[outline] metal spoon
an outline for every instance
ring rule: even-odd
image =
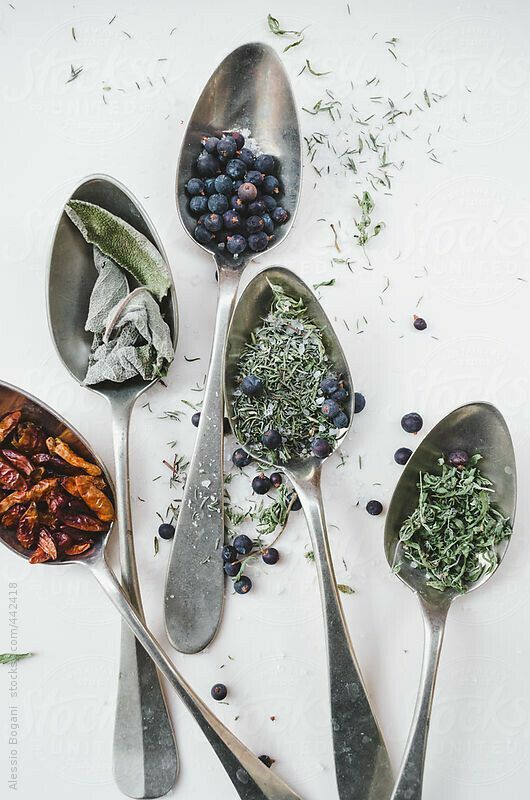
[[[123,624],[121,634],[121,645],[113,756],[115,779],[121,791],[133,798],[154,798],[166,794],[174,784],[178,771],[178,756],[172,727],[159,680],[154,664],[132,634],[128,626]],[[54,236],[48,271],[48,318],[51,335],[61,361],[79,384],[86,374],[92,335],[84,330],[90,294],[97,276],[90,247],[63,212],[60,218]],[[120,544],[121,576],[123,587],[143,620],[143,613],[134,548],[129,486],[128,440],[130,419],[133,407],[138,397],[155,383],[138,378],[121,384],[108,382],[88,387],[107,399],[111,405],[117,493],[117,514]],[[98,204],[125,220],[151,240],[167,261],[162,244],[149,218],[134,197],[118,182],[106,176],[92,176],[81,183],[71,197]],[[162,311],[171,330],[174,346],[177,338],[177,310],[175,292],[173,285],[162,304]]]
[[[302,504],[311,536],[319,578],[326,631],[335,767],[340,800],[388,800],[393,783],[389,759],[382,735],[370,705],[344,617],[333,567],[325,519],[320,483],[323,460],[310,456],[275,466],[285,471],[295,488]],[[290,296],[302,298],[312,319],[322,330],[327,352],[338,373],[342,374],[350,389],[347,411],[351,420],[353,388],[351,377],[344,353],[329,321],[315,296],[301,279],[287,268],[273,267],[260,272],[248,285],[242,294],[235,309],[229,333],[225,377],[225,394],[229,418],[233,424],[233,398],[240,355],[251,334],[271,308],[272,292],[269,282],[281,285]],[[247,442],[241,442],[246,450],[259,459]]]
[[[480,402],[465,405],[455,410],[440,421],[422,442],[408,463],[395,489],[387,516],[385,530],[385,552],[390,565],[400,564],[398,576],[417,596],[422,611],[424,624],[424,652],[419,691],[410,732],[398,777],[391,800],[420,800],[422,793],[425,754],[437,671],[447,615],[451,604],[458,594],[451,590],[440,591],[428,586],[425,572],[400,557],[399,531],[404,520],[417,506],[419,491],[417,487],[419,472],[438,470],[437,459],[455,449],[462,449],[471,454],[479,452],[484,458],[480,463],[481,470],[493,483],[495,504],[513,525],[516,501],[516,477],[515,456],[509,430],[503,417],[493,405]],[[499,545],[499,565],[506,552],[510,538]],[[492,576],[493,571],[478,580],[468,591],[483,585]]]
[[[189,710],[213,748],[242,800],[302,800],[274,772],[269,769],[239,740],[223,725],[177,671],[158,642],[149,631],[141,615],[133,606],[126,592],[117,580],[106,559],[106,550],[114,525],[105,535],[98,534],[94,545],[87,555],[60,562],[48,561],[44,566],[82,566],[90,570],[145,650]],[[99,465],[109,486],[113,485],[103,462],[96,456],[84,438],[58,414],[36,398],[20,389],[0,381],[0,416],[15,410],[24,410],[26,417],[41,425],[53,436],[65,438],[75,451],[87,459]],[[0,527],[0,540],[13,552],[28,560],[30,552],[21,547],[13,533]]]
[[[224,541],[223,498],[223,408],[222,383],[227,332],[241,273],[256,254],[246,252],[237,259],[214,247],[202,247],[214,257],[218,273],[218,306],[209,369],[193,457],[191,461],[168,568],[165,597],[165,623],[169,640],[176,649],[184,653],[195,653],[203,649],[215,636],[221,620],[224,595],[224,575],[218,552]],[[197,221],[189,213],[185,185],[192,173],[194,162],[201,150],[201,137],[231,130],[249,129],[264,151],[275,155],[281,168],[281,178],[285,193],[281,201],[290,214],[289,223],[276,229],[275,245],[288,234],[298,205],[301,175],[301,146],[296,107],[288,77],[276,52],[262,43],[250,43],[238,48],[228,55],[211,76],[194,109],[185,134],[179,160],[176,188],[177,204],[181,222],[191,237]]]

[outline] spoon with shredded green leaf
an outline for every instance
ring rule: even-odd
[[[498,568],[510,542],[516,503],[516,470],[513,446],[506,422],[495,406],[485,403],[470,403],[457,409],[441,420],[422,442],[408,463],[397,485],[388,511],[385,529],[385,552],[392,570],[417,595],[423,614],[425,635],[423,665],[416,707],[401,767],[391,800],[421,800],[425,755],[437,671],[447,615],[452,602],[458,597],[484,584]]]

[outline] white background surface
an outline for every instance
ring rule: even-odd
[[[171,453],[166,443],[176,438],[178,452],[190,453],[194,431],[186,417],[178,424],[157,417],[180,404],[205,374],[217,291],[211,263],[183,232],[174,209],[174,172],[184,125],[204,81],[221,58],[239,43],[258,38],[283,47],[266,29],[268,10],[287,28],[309,25],[305,43],[284,55],[300,106],[312,106],[329,87],[339,98],[377,73],[395,98],[408,91],[448,93],[446,100],[419,117],[413,143],[403,142],[405,165],[396,178],[392,197],[377,196],[377,215],[388,227],[370,246],[371,272],[352,238],[354,175],[333,175],[320,181],[308,165],[299,215],[288,241],[258,264],[284,263],[311,283],[335,276],[336,286],[320,290],[324,307],[335,321],[357,385],[369,401],[345,446],[346,468],[326,467],[325,495],[339,580],[356,589],[343,602],[358,656],[396,768],[405,742],[419,676],[422,642],[420,614],[413,596],[388,570],[382,548],[383,517],[369,518],[363,504],[374,496],[387,503],[400,471],[391,458],[396,447],[415,443],[398,425],[403,412],[421,411],[427,429],[461,401],[484,399],[498,404],[511,426],[518,454],[520,501],[513,541],[501,570],[485,588],[454,605],[449,621],[434,709],[425,780],[425,800],[506,800],[526,796],[530,778],[528,673],[530,657],[528,523],[529,434],[528,284],[529,274],[529,59],[526,39],[530,12],[523,2],[352,3],[349,16],[345,2],[261,4],[95,1],[86,2],[3,0],[0,7],[1,231],[1,377],[33,392],[64,414],[88,437],[107,464],[111,463],[109,413],[102,399],[75,385],[57,359],[47,331],[44,290],[48,249],[55,220],[72,187],[86,174],[105,171],[125,183],[146,205],[169,253],[180,305],[180,339],[168,389],[156,388],[148,396],[153,412],[138,407],[132,428],[132,472],[134,507],[137,546],[147,618],[162,639],[162,596],[168,544],[152,555],[157,513],[171,498],[160,460]],[[94,582],[81,571],[32,568],[5,552],[0,561],[0,651],[8,648],[7,583],[18,582],[20,649],[38,654],[20,665],[19,797],[85,800],[119,798],[111,773],[111,748],[120,622]],[[285,533],[279,566],[253,568],[254,589],[248,597],[228,596],[222,633],[205,654],[173,659],[205,699],[218,679],[229,685],[229,705],[216,705],[217,714],[252,748],[277,758],[276,770],[307,800],[334,798],[322,622],[314,567],[303,559],[309,537],[300,514]],[[169,697],[183,766],[172,797],[229,800],[236,794],[189,714]],[[328,222],[340,223],[341,256],[353,259],[352,270],[329,261],[336,254]],[[0,726],[8,725],[8,671],[0,673]],[[300,114],[304,133],[334,129],[329,119]],[[8,753],[4,732],[0,752],[0,794],[7,797]],[[420,309],[430,325],[425,334],[414,331],[410,320],[422,295]],[[435,150],[441,165],[429,160],[427,136],[440,125]],[[297,75],[306,59],[330,76]],[[397,63],[383,43],[395,35],[399,40]],[[71,64],[85,68],[77,80],[66,85]]]

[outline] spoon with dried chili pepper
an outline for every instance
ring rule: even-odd
[[[19,534],[20,521],[8,516],[19,504],[30,506],[32,502],[48,504],[53,492],[60,486],[67,491],[73,489],[84,497],[82,502],[77,495],[71,496],[74,507],[76,502],[90,503],[91,518],[100,513],[99,530],[90,530],[91,546],[76,554],[52,533],[58,557],[50,556],[48,538],[41,542],[40,530],[50,528],[39,519],[33,530],[40,535],[33,540],[30,548],[38,547],[43,553],[37,560],[48,565],[79,565],[89,569],[131,629],[140,643],[195,719],[217,755],[242,800],[300,800],[299,796],[227,729],[177,671],[132,604],[107,562],[106,550],[113,528],[112,520],[102,521],[101,516],[109,517],[111,508],[98,494],[90,498],[84,489],[92,478],[97,488],[103,486],[108,503],[112,505],[111,479],[104,465],[95,455],[84,438],[58,414],[36,398],[15,387],[0,381],[0,439],[21,452],[21,437],[26,442],[33,437],[40,438],[34,452],[52,456],[46,467],[35,465],[33,453],[28,456],[35,478],[30,487],[4,491],[0,503],[0,540],[13,553],[30,560],[30,550]],[[69,529],[73,522],[61,507],[57,515],[60,520],[67,520]],[[61,455],[49,454],[47,442],[50,438]],[[82,479],[80,483],[70,482],[73,477]],[[66,478],[61,477],[60,468],[66,472]],[[53,477],[44,477],[46,472]],[[73,468],[78,474],[71,474]]]
[[[132,636],[128,627],[123,624],[121,635],[120,664],[113,753],[115,779],[121,791],[132,797],[160,797],[170,791],[178,771],[178,759],[172,727],[158,676],[151,660]],[[48,271],[48,317],[51,334],[58,353],[65,366],[78,383],[82,384],[86,376],[93,336],[84,329],[91,295],[97,275],[94,267],[92,246],[88,244],[66,214],[62,213],[55,232]],[[138,398],[156,382],[143,380],[140,376],[121,383],[106,381],[88,387],[108,400],[111,406],[116,480],[116,510],[119,532],[121,576],[122,583],[141,617],[143,612],[135,555],[129,485],[129,425],[133,408]],[[121,185],[106,176],[95,176],[80,183],[70,199],[87,202],[102,207],[130,225],[153,244],[167,264],[162,244],[151,222],[134,197]],[[168,294],[161,303],[161,309],[170,328],[174,347],[177,339],[176,295],[168,268],[167,277],[171,284]]]
[[[512,440],[504,418],[492,404],[478,402],[462,406],[443,418],[425,438],[407,464],[394,492],[387,515],[385,530],[385,553],[392,570],[416,595],[421,607],[424,624],[424,654],[420,686],[408,740],[391,800],[421,800],[425,755],[436,678],[447,615],[452,602],[460,595],[484,584],[496,571],[506,552],[514,519],[516,499],[516,468]]]

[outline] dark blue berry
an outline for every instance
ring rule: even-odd
[[[401,420],[401,425],[403,429],[407,432],[412,433],[416,433],[420,431],[423,425],[423,419],[419,414],[415,412],[411,412],[403,416]]]
[[[245,143],[245,139],[243,135],[240,131],[234,131],[229,134],[234,140],[236,142],[237,150],[241,150],[244,147]]]
[[[382,513],[383,507],[379,500],[370,500],[366,505],[366,511],[371,515],[378,515]]]
[[[279,194],[280,188],[279,182],[277,178],[271,175],[266,175],[262,183],[261,188],[265,195],[271,196],[272,195]]]
[[[267,212],[267,208],[263,200],[259,199],[254,201],[249,204],[248,209],[249,215],[256,215],[261,216]]]
[[[232,136],[228,135],[221,138],[217,145],[217,153],[220,159],[224,161],[227,161],[235,156],[237,150],[237,146],[236,142]]]
[[[249,234],[253,234],[258,233],[264,229],[264,222],[261,216],[254,215],[247,218],[246,223],[246,228]]]
[[[251,374],[244,377],[241,383],[241,390],[245,395],[250,396],[258,396],[263,393],[264,386],[263,381],[255,375]]]
[[[414,316],[414,319],[413,324],[416,330],[422,331],[426,329],[427,327],[427,323],[424,319],[420,317]]]
[[[325,396],[330,397],[339,389],[339,383],[336,378],[330,377],[326,377],[320,384],[319,389]]]
[[[224,214],[224,212],[228,210],[229,203],[227,197],[223,194],[214,194],[207,200],[208,209],[212,212],[216,214]]]
[[[282,437],[280,433],[276,430],[271,429],[263,433],[261,437],[261,442],[263,446],[271,450],[276,450],[280,448],[282,444]]]
[[[248,453],[242,448],[237,448],[232,455],[232,461],[235,467],[242,468],[250,464],[253,460],[252,456]]]
[[[349,393],[347,389],[341,387],[335,392],[331,395],[331,399],[335,400],[338,404],[343,403],[349,398]]]
[[[233,255],[239,255],[245,251],[247,244],[247,240],[242,236],[238,234],[233,235],[228,237],[226,246],[228,251]]]
[[[235,210],[239,212],[243,212],[245,208],[245,203],[239,198],[240,197],[236,195],[231,197],[231,205],[233,210]]]
[[[192,196],[189,205],[191,213],[195,216],[200,216],[208,211],[208,199],[203,195]]]
[[[251,170],[245,173],[245,181],[253,184],[257,187],[261,186],[264,177],[262,173],[257,170]]]
[[[174,525],[168,523],[164,523],[159,526],[158,531],[160,538],[167,540],[173,538],[175,534],[175,529]]]
[[[260,755],[258,758],[266,767],[271,768],[275,761],[274,759],[267,755]]]
[[[262,200],[266,207],[270,214],[277,206],[277,202],[274,197],[270,196],[271,195],[264,194],[262,198]]]
[[[328,418],[332,418],[339,413],[341,409],[338,403],[330,398],[326,400],[322,404],[320,408],[322,414]]]
[[[253,547],[253,542],[246,534],[242,534],[235,537],[233,541],[233,546],[237,553],[241,555],[248,555],[252,551]]]
[[[241,569],[241,563],[238,561],[234,562],[230,562],[225,563],[223,567],[225,574],[234,579],[239,573]]]
[[[209,231],[213,232],[217,232],[221,230],[223,225],[222,218],[219,214],[211,213],[207,214],[204,220],[204,225]]]
[[[256,169],[263,173],[269,174],[273,172],[275,168],[275,160],[273,156],[267,154],[263,154],[256,157],[256,161],[255,163]]]
[[[248,237],[248,245],[250,249],[254,252],[262,252],[268,247],[269,239],[266,233],[262,231],[263,232],[252,234]]]
[[[397,464],[402,465],[406,464],[410,458],[412,454],[412,450],[406,447],[401,447],[396,450],[394,454],[394,459]]]
[[[214,685],[211,690],[211,695],[213,699],[219,701],[223,701],[227,696],[228,692],[227,687],[223,684],[218,683]]]
[[[237,159],[231,159],[227,164],[225,170],[226,174],[231,178],[235,180],[244,178],[246,171],[246,166],[242,160],[235,158]]]
[[[220,164],[216,158],[212,155],[205,152],[197,158],[197,169],[200,176],[205,177],[215,176],[221,172]]]
[[[273,220],[278,224],[284,224],[288,220],[289,216],[287,210],[280,206],[277,206],[272,213]]]
[[[241,226],[242,221],[239,213],[233,210],[227,210],[223,215],[223,220],[224,228],[228,231],[233,231],[238,230]]]
[[[265,563],[269,565],[273,565],[277,563],[279,559],[279,553],[277,549],[273,547],[269,547],[262,551],[262,559]]]
[[[347,414],[342,410],[341,410],[332,417],[332,422],[335,427],[340,429],[347,428],[349,424],[349,418]]]
[[[245,594],[249,592],[252,588],[252,584],[251,579],[244,575],[238,580],[234,584],[234,589],[236,593],[241,594]]]
[[[315,438],[312,442],[311,447],[313,454],[319,458],[325,458],[329,456],[332,452],[332,448],[330,444],[326,439],[320,438]]]
[[[354,413],[360,413],[364,409],[366,404],[366,400],[364,396],[359,392],[355,392],[354,397]]]
[[[219,137],[209,137],[204,140],[203,145],[207,153],[211,154],[215,154],[217,151],[217,146],[219,142]]]
[[[449,464],[454,467],[461,469],[467,465],[469,461],[469,455],[466,451],[459,449],[449,452],[448,460]]]
[[[214,178],[208,178],[204,181],[204,185],[206,196],[210,196],[216,193],[215,183],[216,179]]]
[[[191,178],[188,182],[186,186],[187,193],[191,196],[195,196],[201,194],[204,190],[204,183],[201,179],[197,178]]]
[[[239,187],[238,192],[238,196],[242,201],[247,202],[251,202],[255,200],[257,196],[257,189],[255,185],[247,181]]]
[[[302,505],[300,500],[298,496],[297,495],[294,501],[291,506],[291,511],[296,512],[301,510],[302,509]],[[292,495],[289,497],[289,501],[291,499]]]
[[[252,152],[249,148],[242,148],[239,154],[238,153],[238,158],[243,161],[247,168],[251,168],[254,166],[255,158]]]
[[[192,425],[197,428],[199,426],[200,418],[201,415],[200,412],[196,412],[192,415],[191,419]]]
[[[279,488],[282,484],[283,481],[282,474],[278,472],[273,472],[269,477],[271,483],[274,488]]]
[[[262,217],[263,221],[263,228],[264,232],[270,235],[274,232],[274,223],[269,213],[264,213]]]
[[[225,563],[232,563],[238,560],[238,553],[234,546],[230,545],[225,545],[222,550],[222,558]]]
[[[215,188],[216,192],[220,194],[225,195],[231,196],[233,187],[233,183],[230,177],[224,174],[220,174],[215,180]]]
[[[194,231],[194,238],[201,244],[206,245],[210,244],[215,238],[214,234],[207,230],[207,228],[202,225],[198,225]]]
[[[264,495],[269,491],[271,487],[271,483],[268,477],[261,473],[252,480],[252,488],[255,493],[260,495]]]

